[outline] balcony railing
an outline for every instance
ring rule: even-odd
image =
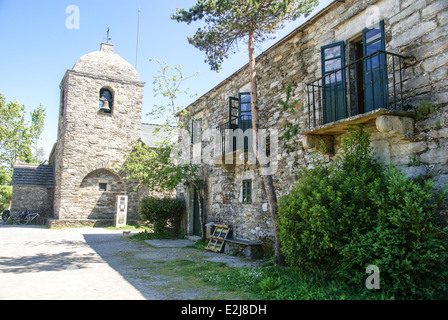
[[[231,121],[223,123],[217,127],[219,134],[218,145],[219,143],[218,149],[221,149],[221,154],[223,155],[234,152],[238,150],[248,150],[248,149],[252,142],[252,119],[251,115],[242,115],[238,117],[232,117]]]
[[[404,110],[403,87],[403,62],[406,57],[393,53],[380,50],[341,68],[328,73],[307,85],[308,125],[309,129],[329,123],[365,113],[382,108],[392,110]]]

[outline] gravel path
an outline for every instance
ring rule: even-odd
[[[146,243],[130,240],[120,231],[115,231],[98,228],[50,229],[28,226],[0,226],[0,299],[22,299],[27,300],[40,299],[127,300],[148,299],[152,300],[167,299],[202,299],[217,296],[212,287],[202,286],[182,286],[182,279],[174,279],[169,273],[163,272],[171,263],[186,261],[209,261],[225,263],[233,267],[249,267],[258,265],[260,261],[252,261],[192,248],[182,248],[192,242],[188,240],[172,241],[157,241]]]

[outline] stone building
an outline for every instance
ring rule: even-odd
[[[299,166],[310,166],[312,153],[322,141],[326,145],[328,161],[332,161],[341,150],[341,139],[350,124],[364,123],[377,156],[386,163],[391,162],[406,172],[409,177],[432,174],[438,187],[448,184],[448,2],[444,0],[345,0],[332,3],[257,57],[257,79],[260,127],[271,134],[267,144],[277,196],[285,195],[296,182],[294,174]],[[199,210],[197,191],[192,188],[178,191],[187,199],[188,210],[186,227],[189,234],[196,233],[194,226],[202,213],[205,221],[232,225],[234,237],[271,244],[273,239],[273,228],[259,170],[250,160],[251,126],[249,73],[246,65],[191,104],[186,109],[193,118],[191,123],[193,135],[189,152],[191,161],[200,157],[203,177],[203,209]],[[300,133],[295,138],[295,149],[289,154],[281,142],[275,143],[285,132],[286,122],[299,125]],[[294,113],[282,112],[278,100],[286,100],[286,88],[293,84],[293,99],[300,99]],[[431,112],[424,116],[419,115],[425,108]]]
[[[141,189],[135,190],[136,181],[126,181],[120,170],[125,158],[131,151],[134,144],[140,141],[154,148],[159,138],[153,135],[155,125],[141,124],[144,83],[140,81],[136,69],[114,52],[114,46],[109,43],[102,43],[99,51],[89,53],[79,58],[71,69],[67,70],[60,84],[60,100],[58,129],[58,137],[49,158],[49,164],[29,167],[21,164],[14,167],[13,193],[11,211],[18,212],[25,209],[39,211],[51,218],[50,224],[78,224],[102,221],[109,223],[113,221],[116,209],[116,195],[128,195],[128,220],[139,220],[138,203],[144,193]],[[33,175],[39,178],[34,180]]]
[[[19,162],[15,164],[12,178],[13,194],[13,200],[11,203],[11,212],[22,212],[31,208],[39,212],[46,213],[53,213],[54,189],[54,167],[50,165],[22,164]]]

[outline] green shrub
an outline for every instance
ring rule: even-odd
[[[436,209],[440,204],[435,199],[446,193],[434,194],[433,180],[425,180],[422,184],[408,179],[403,173],[391,166],[384,173],[385,180],[383,192],[371,195],[376,209],[373,227],[360,235],[356,243],[351,243],[342,249],[339,274],[348,280],[353,279],[361,282],[360,276],[367,265],[372,264],[377,266],[380,271],[382,288],[400,298],[431,298],[443,290],[447,279],[448,244],[446,234],[439,224]]]
[[[12,186],[0,185],[0,214],[9,207],[9,203],[11,198],[12,192]]]
[[[162,233],[166,231],[167,225],[171,227],[175,233],[179,232],[181,219],[184,208],[184,201],[180,199],[167,197],[163,198],[147,197],[142,199],[140,203],[140,213],[143,219],[148,221],[154,225],[154,229],[155,233]]]
[[[327,164],[322,161],[315,161],[313,168],[303,170],[301,180],[290,193],[280,199],[278,225],[282,249],[288,264],[303,271],[321,274],[343,280],[348,284],[364,285],[366,277],[365,269],[369,265],[377,265],[380,270],[381,288],[396,297],[432,297],[446,281],[447,269],[447,236],[437,222],[436,210],[441,201],[434,201],[442,198],[447,192],[438,194],[434,191],[432,181],[428,180],[421,183],[407,179],[403,173],[393,167],[383,170],[382,164],[377,161],[370,146],[368,134],[361,127],[358,131],[352,130],[344,138],[342,143],[343,153],[333,164]]]
[[[368,211],[372,206],[372,202],[367,195],[377,187],[378,181],[377,177],[382,167],[372,154],[368,135],[362,129],[356,134],[353,130],[343,141],[344,157],[339,157],[335,163],[329,165],[316,158],[312,169],[302,170],[300,183],[294,188],[290,194],[280,199],[279,204],[279,235],[282,240],[283,251],[287,262],[291,265],[298,266],[307,271],[320,272],[333,271],[339,264],[340,248],[353,240],[356,235],[369,228],[370,218]]]

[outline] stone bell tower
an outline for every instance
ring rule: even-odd
[[[78,59],[72,69],[66,71],[60,85],[60,104],[58,130],[58,138],[54,152],[55,178],[54,211],[56,219],[88,219],[109,220],[114,218],[116,196],[125,194],[129,197],[128,210],[128,219],[138,219],[138,194],[134,190],[135,185],[123,179],[119,169],[123,164],[125,155],[129,154],[140,136],[144,83],[140,81],[136,69],[114,52],[114,46],[109,43],[102,43],[99,51],[89,53]]]

